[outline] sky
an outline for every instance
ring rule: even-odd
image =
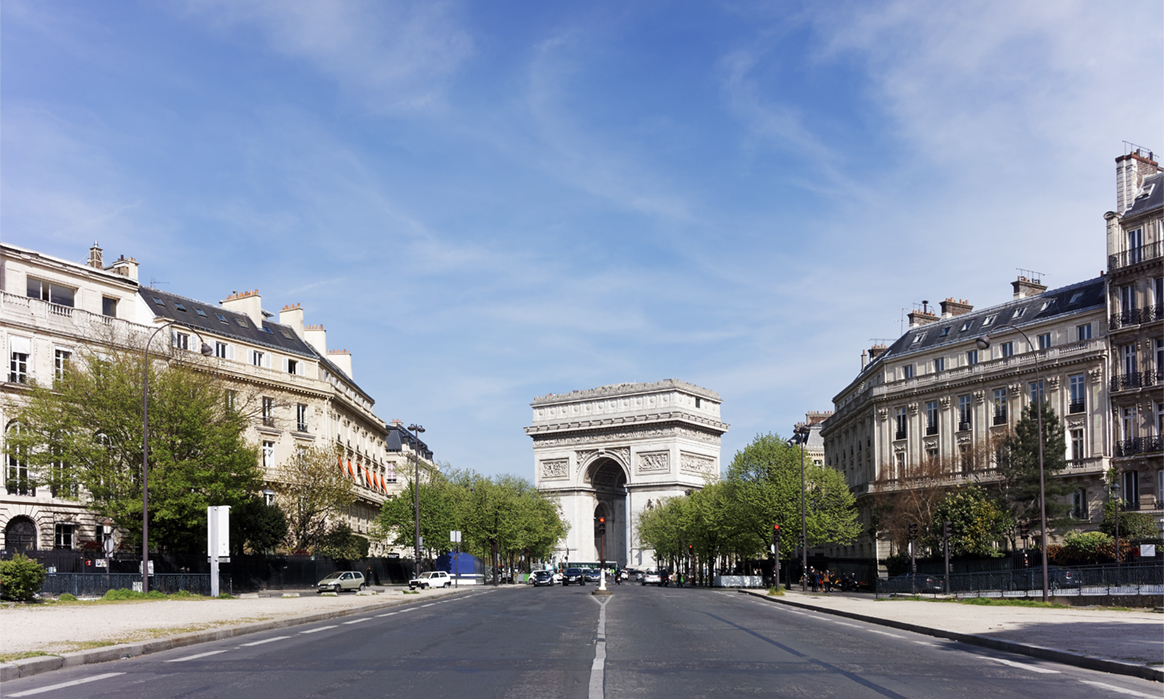
[[[354,380],[375,399],[380,418],[421,424],[438,460],[486,474],[533,475],[530,402],[538,396],[619,383],[679,379],[719,392],[725,423],[722,464],[762,432],[788,436],[807,411],[824,410],[858,372],[863,348],[901,335],[903,318],[915,305],[954,297],[982,307],[1007,301],[1019,269],[1034,270],[1052,288],[1096,277],[1105,266],[1105,212],[1115,208],[1115,159],[1132,143],[1164,153],[1164,8],[1158,0],[1086,1],[634,2],[187,0],[162,1],[6,0],[0,5],[0,240],[82,263],[97,240],[108,258],[135,256],[143,283],[213,304],[234,291],[258,289],[268,312],[299,302],[307,322],[327,328],[329,348],[352,352]]]

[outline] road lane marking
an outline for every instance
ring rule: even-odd
[[[589,684],[588,699],[604,699],[604,667],[606,656],[606,605],[611,597],[604,597],[598,600],[600,607],[600,611],[597,629],[596,652],[592,666]]]
[[[345,625],[348,625],[360,623],[370,620],[370,618],[362,618],[345,622],[341,622]]]
[[[838,621],[833,623],[842,626],[853,628],[862,628],[856,624],[852,624]]]
[[[867,629],[869,632],[877,634],[891,637],[904,640],[906,638],[900,635],[873,629]]]
[[[244,644],[241,644],[240,647],[249,647],[256,646],[276,641],[283,640],[291,637],[289,636],[280,636],[267,639]]]
[[[1114,692],[1120,694],[1138,697],[1146,697],[1150,699],[1156,699],[1156,695],[1152,695],[1096,681],[1079,680],[1084,684]],[[19,695],[10,695],[14,697]]]
[[[986,659],[1006,665],[1031,671],[1038,673],[1049,674],[1061,674],[1060,671],[1036,666],[1029,664],[1014,661],[1006,659],[984,656]]]
[[[29,696],[64,688],[84,684],[125,674],[124,672],[116,672],[112,673],[107,673],[87,678],[75,680],[40,688],[9,694],[6,696],[13,697],[18,697]]]
[[[377,619],[378,618],[386,617],[398,614],[400,612],[389,612],[391,613],[380,614],[382,615],[377,615]]]
[[[427,603],[429,604],[421,605],[420,608],[424,608],[433,606],[437,603]]]
[[[298,632],[301,634],[310,634],[318,632],[325,630],[337,628],[337,625],[331,625]]]
[[[170,660],[166,661],[171,663],[182,662],[198,659],[226,652],[225,650],[218,650],[216,651],[212,651]]]

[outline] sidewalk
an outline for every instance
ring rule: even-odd
[[[871,595],[843,593],[822,594],[786,591],[783,597],[768,597],[766,590],[740,590],[769,601],[911,631],[1087,668],[1164,682],[1164,615],[1146,611],[1121,611],[1089,607],[1041,608],[1009,606],[982,606],[949,602],[881,599],[875,601]]]

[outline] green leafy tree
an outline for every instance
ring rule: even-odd
[[[1160,533],[1156,526],[1156,522],[1151,516],[1141,512],[1132,512],[1125,510],[1121,505],[1119,513],[1119,533],[1120,539],[1125,541],[1144,540],[1152,540],[1160,538]],[[1104,505],[1104,515],[1100,527],[1100,531],[1109,536],[1115,536],[1115,502],[1110,501]]]
[[[328,530],[328,524],[355,500],[353,481],[340,468],[341,450],[339,446],[302,449],[277,466],[270,485],[276,493],[275,501],[286,516],[288,525],[288,536],[293,551],[309,551]]]
[[[22,401],[9,403],[9,411],[20,427],[9,432],[6,449],[28,461],[31,480],[61,497],[79,500],[100,515],[110,518],[139,541],[142,528],[142,355],[136,351],[106,350],[100,354],[83,350],[49,386],[32,383]],[[206,508],[211,505],[238,505],[257,491],[261,483],[256,449],[243,440],[248,418],[227,406],[225,384],[179,355],[166,360],[162,358],[149,364],[149,501],[150,543],[158,549],[182,552],[205,550]]]
[[[346,522],[341,522],[320,538],[315,547],[315,555],[330,557],[339,561],[349,562],[361,559],[367,556],[370,546],[368,538],[355,534]]]
[[[1041,408],[1043,425],[1043,464],[1047,520],[1049,528],[1069,523],[1068,513],[1069,507],[1063,499],[1072,491],[1072,485],[1055,476],[1066,468],[1066,446],[1063,426],[1053,408],[1044,401],[1028,405],[1023,411],[1021,418],[1004,441],[998,470],[1002,480],[999,485],[1001,498],[1014,523],[1040,521],[1039,480],[1039,445],[1037,419]]]
[[[235,556],[248,551],[255,553],[263,553],[273,550],[285,540],[289,529],[286,516],[278,506],[273,504],[269,505],[257,498],[250,498],[231,510],[231,548]]]
[[[421,556],[430,560],[451,548],[449,537],[451,531],[457,529],[457,496],[454,485],[435,467],[422,463],[420,471],[420,482],[418,490],[415,478],[409,480],[399,494],[382,504],[378,522],[384,533],[395,545],[411,549],[415,548],[415,498],[419,492],[420,510],[420,533],[423,544]]]
[[[997,557],[1002,555],[996,545],[1005,538],[1011,526],[1009,514],[998,506],[980,486],[966,485],[950,491],[936,509],[930,529],[930,545],[938,552],[942,546],[941,535],[943,523],[948,521],[952,523],[950,546],[951,555]]]

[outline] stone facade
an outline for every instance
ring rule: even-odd
[[[566,394],[541,396],[532,402],[533,424],[524,430],[533,440],[535,485],[556,498],[571,529],[559,545],[555,557],[559,561],[598,561],[604,543],[606,560],[622,566],[647,567],[655,564],[652,550],[643,548],[634,531],[639,514],[664,499],[684,494],[720,477],[720,439],[729,426],[720,421],[720,399],[716,393],[675,379],[653,383],[619,384]],[[607,517],[606,540],[600,540],[596,529],[599,515]]]

